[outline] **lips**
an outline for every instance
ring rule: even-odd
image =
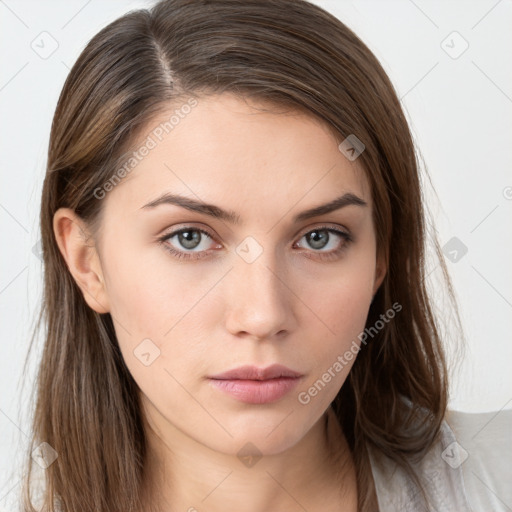
[[[254,366],[244,366],[227,371],[213,376],[209,378],[210,383],[214,388],[219,390],[242,402],[250,404],[263,404],[275,402],[279,400],[297,386],[303,375],[282,365],[275,364],[265,368],[258,368]]]
[[[210,377],[211,379],[222,380],[256,380],[260,381],[285,377],[297,378],[302,376],[301,374],[285,366],[276,364],[264,368],[260,368],[249,365],[233,369]]]

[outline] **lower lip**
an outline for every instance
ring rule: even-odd
[[[289,377],[283,377],[279,378],[259,381],[255,380],[228,380],[210,379],[212,385],[239,400],[246,403],[257,404],[271,403],[280,399],[292,390],[298,384],[300,377],[295,378]]]

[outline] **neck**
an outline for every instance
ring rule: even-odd
[[[326,412],[298,443],[281,453],[263,456],[259,459],[243,461],[235,455],[220,453],[209,448],[173,428],[164,435],[156,432],[149,422],[148,427],[149,456],[146,476],[151,485],[150,496],[160,496],[160,511],[182,510],[192,512],[207,509],[211,512],[230,510],[243,510],[247,512],[284,511],[305,509],[311,512],[318,510],[330,510],[328,503],[333,504],[333,510],[339,510],[341,503],[346,504],[346,510],[357,510],[357,496],[353,460],[347,443],[333,410],[329,407]]]

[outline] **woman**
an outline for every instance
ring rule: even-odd
[[[110,24],[91,40],[68,75],[54,115],[41,211],[42,246],[45,270],[42,317],[48,328],[38,381],[31,470],[43,469],[42,510],[84,511],[223,510],[334,510],[354,511],[439,509],[469,511],[460,466],[450,467],[442,457],[448,444],[453,457],[462,457],[446,419],[447,373],[438,327],[424,283],[425,221],[415,152],[409,129],[393,87],[374,55],[346,26],[320,8],[301,0],[219,0],[215,1],[163,0],[151,9],[131,12]],[[31,510],[28,471],[24,510]]]

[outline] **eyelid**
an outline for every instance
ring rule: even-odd
[[[337,224],[327,223],[321,223],[313,224],[299,231],[296,237],[301,237],[312,231],[321,230],[332,230],[344,233],[348,236],[351,236],[350,230],[344,227]]]
[[[181,227],[175,227],[171,230],[157,237],[157,241],[161,244],[167,246],[167,250],[178,253],[187,254],[198,254],[191,259],[199,259],[207,254],[211,249],[196,252],[192,251],[183,251],[168,247],[167,241],[171,238],[182,232],[189,231],[198,231],[207,236],[214,242],[219,243],[216,238],[208,229],[196,226],[192,223],[185,224]],[[305,235],[313,231],[327,230],[333,232],[344,239],[344,243],[341,248],[342,250],[348,243],[353,242],[354,238],[348,229],[337,224],[325,223],[313,224],[300,230],[298,234],[294,236],[294,240],[293,245],[297,244]],[[312,251],[313,253],[331,255],[340,249],[332,251]]]
[[[350,230],[343,226],[336,224],[319,222],[303,228],[297,232],[294,238],[303,236],[311,231],[325,229],[332,229],[336,231],[340,231],[349,236],[351,236]],[[160,234],[157,238],[170,237],[183,231],[190,230],[197,230],[207,235],[212,239],[217,241],[217,237],[210,232],[208,228],[194,225],[194,223],[183,223],[183,227],[174,227],[168,231],[166,229],[161,236]]]
[[[172,237],[172,236],[184,231],[191,230],[198,231],[206,235],[215,240],[216,236],[206,227],[198,226],[193,223],[182,223],[182,225],[178,224],[178,227],[174,226],[170,228],[164,230],[161,235],[157,235],[158,240],[159,239]]]

